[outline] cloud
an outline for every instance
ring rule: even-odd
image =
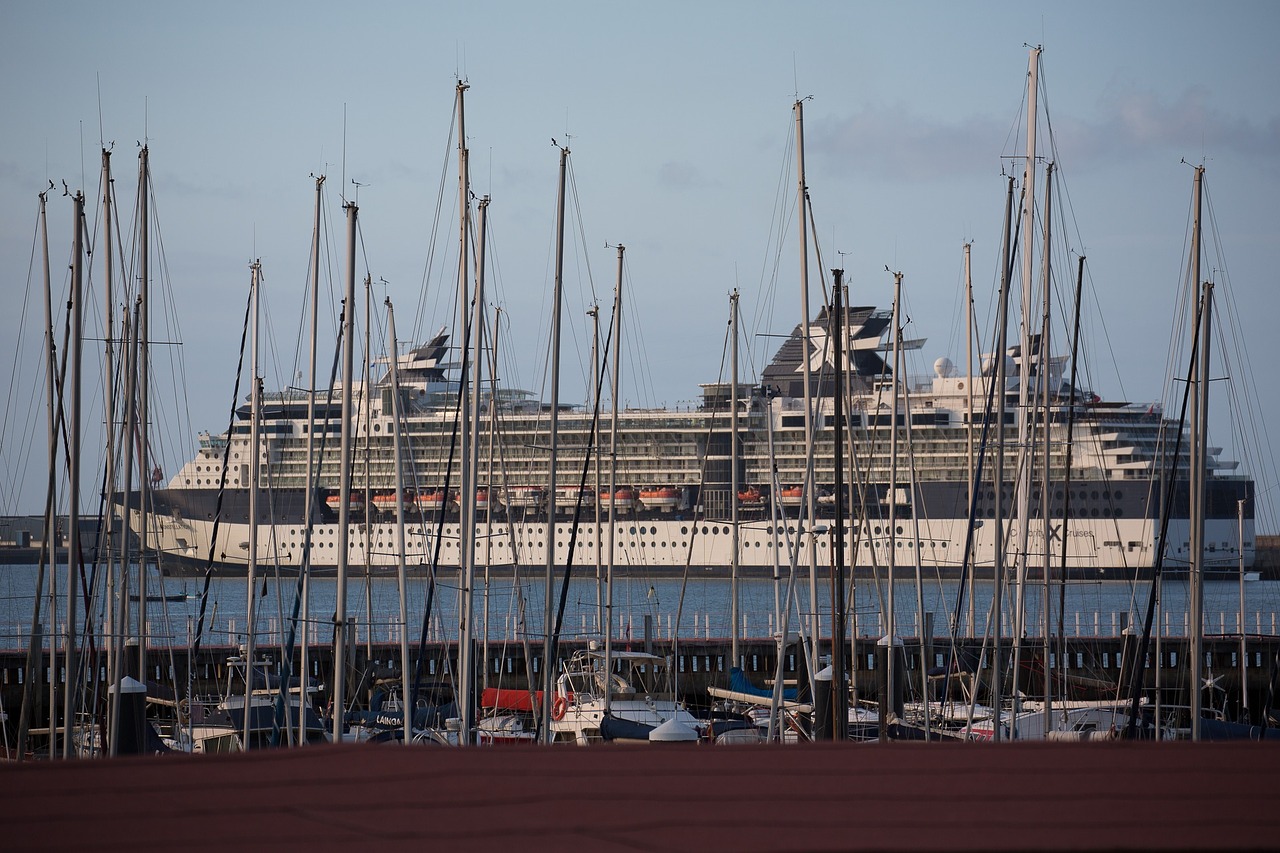
[[[1127,91],[1102,99],[1094,116],[1053,115],[1053,134],[1060,151],[1068,152],[1076,170],[1105,161],[1109,164],[1149,157],[1158,151],[1194,159],[1232,155],[1257,158],[1268,168],[1276,168],[1275,155],[1280,152],[1280,115],[1254,120],[1215,108],[1210,92],[1200,87],[1189,88],[1171,102],[1150,91]],[[834,121],[815,123],[807,129],[811,156],[823,158],[825,168],[910,181],[931,181],[951,175],[972,175],[986,162],[995,168],[996,156],[1021,154],[1021,119],[1015,115],[1003,122],[979,114],[952,121],[938,121],[914,113],[902,106],[875,106]]]
[[[1069,121],[1062,131],[1062,143],[1079,156],[1136,157],[1158,150],[1170,151],[1197,160],[1203,155],[1273,156],[1280,151],[1280,117],[1273,116],[1256,123],[1245,117],[1232,116],[1214,106],[1211,92],[1201,87],[1186,89],[1175,101],[1165,102],[1154,92],[1130,90],[1105,99],[1101,102],[1097,121]]]
[[[656,176],[657,183],[661,186],[674,189],[701,189],[713,186],[714,182],[710,181],[695,165],[686,161],[666,161],[659,166]]]

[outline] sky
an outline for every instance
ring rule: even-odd
[[[45,478],[40,355],[43,303],[37,223],[38,194],[52,182],[48,210],[55,306],[66,305],[73,205],[62,186],[87,193],[90,240],[100,241],[100,147],[109,145],[125,244],[133,217],[139,144],[148,144],[156,221],[152,267],[153,443],[166,477],[194,453],[197,432],[225,430],[233,399],[251,261],[263,264],[262,372],[267,389],[296,385],[306,362],[305,320],[315,178],[325,174],[320,363],[329,368],[346,247],[343,201],[359,205],[358,276],[372,278],[374,351],[386,347],[384,298],[393,302],[401,344],[453,324],[456,252],[455,82],[464,80],[473,193],[491,196],[486,305],[502,308],[501,381],[545,394],[559,146],[571,149],[564,279],[564,401],[586,401],[593,301],[610,312],[618,243],[626,245],[622,402],[632,406],[693,406],[701,383],[727,378],[724,355],[730,291],[740,290],[745,373],[758,372],[802,314],[795,202],[795,101],[803,99],[806,172],[814,226],[810,310],[816,310],[820,271],[842,266],[855,304],[890,307],[894,271],[902,272],[908,337],[928,338],[909,370],[927,376],[936,358],[964,361],[962,245],[971,241],[976,311],[989,339],[1008,173],[1022,177],[1028,46],[1041,45],[1038,196],[1043,199],[1044,162],[1055,162],[1054,279],[1067,293],[1074,282],[1076,255],[1087,255],[1083,339],[1090,387],[1103,398],[1176,406],[1174,374],[1184,373],[1186,321],[1178,312],[1187,261],[1192,165],[1206,165],[1206,262],[1201,277],[1215,279],[1222,338],[1212,442],[1251,470],[1264,497],[1277,482],[1266,426],[1280,421],[1267,365],[1277,363],[1280,164],[1280,5],[1269,3],[648,2],[272,3],[0,2],[0,357],[9,362],[0,463],[0,514],[40,512]],[[105,297],[98,249],[85,296],[87,351],[100,356]],[[100,365],[86,367],[87,421],[102,420]],[[87,468],[101,447],[86,439]]]

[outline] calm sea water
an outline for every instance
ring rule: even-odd
[[[655,636],[727,637],[730,633],[730,581],[695,573],[688,579],[625,577],[614,582],[612,623],[615,637],[643,637],[646,616]],[[1128,623],[1142,625],[1151,584],[1114,581],[1069,582],[1063,621],[1068,636],[1114,636]],[[539,642],[544,634],[544,578],[535,570],[519,581],[507,576],[476,584],[477,624],[487,621],[490,640],[507,642],[525,636]],[[148,597],[145,616],[152,644],[185,646],[195,633],[204,585],[201,578],[149,578]],[[394,576],[351,577],[346,597],[359,639],[396,640],[401,634],[398,582]],[[914,579],[897,581],[893,594],[898,635],[918,637],[921,611],[934,614],[935,635],[943,635],[955,611],[960,587],[956,581],[925,581],[919,597]],[[0,648],[20,648],[26,645],[32,619],[37,569],[31,566],[0,567]],[[247,594],[245,578],[214,578],[208,587],[203,643],[241,643],[246,630]],[[277,642],[281,626],[289,624],[298,592],[296,578],[267,578],[256,585],[257,642]],[[565,603],[563,631],[564,637],[600,636],[602,589],[591,570],[571,581]],[[785,579],[780,589],[770,578],[739,581],[743,637],[762,637],[776,633],[775,598],[785,597]],[[1245,582],[1244,630],[1251,633],[1276,633],[1280,610],[1280,581]],[[1239,583],[1214,580],[1205,585],[1205,631],[1209,633],[1237,633],[1240,627]],[[854,591],[854,629],[859,636],[880,636],[887,632],[884,603],[888,586],[860,579]],[[427,628],[429,639],[455,639],[458,633],[458,582],[451,578],[437,582]],[[315,642],[326,642],[330,636],[336,596],[336,579],[323,577],[310,581],[308,631]],[[1160,620],[1168,637],[1187,634],[1188,583],[1183,577],[1164,581]],[[428,593],[428,579],[418,576],[407,580],[408,635],[413,641],[421,636]],[[1044,587],[1037,585],[1027,590],[1025,608],[1029,635],[1039,635],[1042,626]],[[807,578],[800,578],[790,610],[791,629],[813,612]],[[978,635],[984,634],[990,615],[991,583],[978,583],[974,606]],[[822,633],[830,630],[830,589],[820,580],[816,605]],[[59,626],[65,624],[66,568],[58,567],[54,605]],[[958,613],[960,634],[971,634],[967,596]],[[1005,632],[1012,623],[1013,594],[1005,591]],[[1051,627],[1056,633],[1059,613],[1055,588],[1049,610]],[[42,621],[49,625],[49,580],[46,576]],[[96,606],[93,617],[101,625],[104,608]],[[553,601],[558,603],[561,581],[556,579]],[[136,624],[137,603],[131,603],[131,623]]]

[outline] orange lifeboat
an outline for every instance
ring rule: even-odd
[[[628,511],[634,508],[636,497],[636,492],[629,488],[622,488],[616,490],[611,498],[607,491],[601,492],[600,496],[601,502],[605,507],[620,511]]]
[[[358,492],[351,492],[348,497],[348,509],[352,512],[363,512],[365,506],[363,494]],[[327,496],[325,500],[327,508],[337,513],[341,507],[341,496],[336,493]]]
[[[486,488],[479,488],[476,492],[476,497],[475,506],[477,510],[487,510],[489,507],[489,490]]]
[[[680,491],[674,487],[664,486],[650,489],[642,489],[639,494],[641,503],[648,508],[669,511],[673,509],[678,505],[680,497]]]
[[[417,494],[416,499],[417,508],[424,511],[437,511],[446,506],[447,502],[447,497],[445,491],[441,489],[437,489],[432,491],[422,491]]]
[[[738,500],[742,506],[751,507],[764,505],[764,497],[756,486],[749,486],[745,490],[738,491]]]
[[[395,513],[398,509],[399,503],[395,492],[386,492],[373,495],[372,501],[374,508],[380,512],[391,514]],[[404,504],[408,505],[412,503],[411,499],[406,499]]]
[[[785,507],[797,507],[801,506],[804,500],[804,492],[803,487],[799,486],[782,488],[779,493],[779,504]]]

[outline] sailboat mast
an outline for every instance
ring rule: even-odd
[[[739,327],[739,294],[736,287],[730,295],[731,360],[730,426],[731,434],[730,471],[731,539],[731,600],[730,604],[731,626],[731,667],[739,666],[741,620],[740,609],[739,568],[740,556],[739,501],[740,438],[739,429]]]
[[[595,452],[592,456],[594,522],[594,565],[595,573],[596,619],[601,629],[606,627],[604,608],[603,547],[601,521],[601,453]],[[591,366],[591,378],[588,389],[590,409],[594,414],[590,444],[593,448],[600,448],[600,427],[599,410],[601,399],[601,366],[599,308],[598,302],[594,302],[586,314],[591,319],[592,339],[590,362]]]
[[[1034,269],[1036,144],[1039,46],[1030,50],[1028,75],[1026,148],[1021,215],[1023,243],[1022,251],[1020,360],[1019,365],[1018,442],[1020,460],[1016,470],[1016,528],[1015,551],[1016,569],[1013,637],[1015,659],[1019,658],[1025,627],[1025,595],[1031,485],[1031,465],[1025,450],[1030,447],[1032,354],[1031,326],[1034,307],[1033,290]],[[1015,699],[1018,674],[1015,668]]]
[[[349,565],[351,474],[352,456],[352,384],[354,368],[354,326],[357,204],[350,202],[346,204],[348,231],[348,250],[345,289],[342,317],[342,365],[339,495],[339,506],[334,627],[334,684],[332,706],[332,733],[334,742],[342,740],[346,696],[347,600]]]
[[[1008,438],[1005,421],[1008,392],[1007,358],[1008,310],[1012,260],[1012,214],[1014,179],[1009,176],[1006,204],[1006,217],[1002,250],[1002,272],[994,353],[996,410],[995,416],[997,443],[993,468],[994,499],[992,533],[993,539],[993,589],[991,611],[993,650],[991,673],[991,703],[995,716],[993,726],[993,742],[1003,740],[1001,722],[1002,682],[1003,588],[1006,562],[1005,543],[1006,538],[1005,523],[1005,454]]]
[[[971,243],[967,242],[963,245],[966,319],[966,373],[967,409],[968,415],[966,419],[967,433],[967,496],[970,501],[976,487],[975,478],[973,359],[972,349],[974,338],[973,324],[974,310],[971,270]],[[968,615],[969,637],[977,636],[975,595],[976,587],[976,572],[969,570],[968,575]]]
[[[1042,315],[1038,370],[1042,427],[1042,463],[1040,512],[1043,525],[1042,582],[1043,599],[1042,614],[1042,659],[1045,733],[1052,730],[1052,694],[1050,672],[1051,549],[1050,545],[1052,529],[1050,514],[1051,437],[1052,421],[1050,414],[1052,368],[1051,349],[1051,230],[1053,161],[1047,164],[1042,269]]]
[[[801,331],[805,442],[805,474],[803,480],[805,523],[801,526],[808,556],[810,605],[810,651],[809,670],[810,674],[818,672],[818,652],[819,614],[817,590],[816,543],[812,529],[815,522],[815,508],[813,476],[814,468],[814,457],[813,391],[811,379],[811,356],[810,303],[808,269],[808,239],[807,194],[803,121],[803,99],[798,99],[794,105],[796,133],[797,194],[798,228],[800,259]]]
[[[47,428],[46,432],[48,473],[44,525],[33,600],[33,615],[23,691],[23,702],[20,715],[17,748],[18,761],[25,760],[30,725],[34,718],[35,691],[42,682],[36,675],[41,644],[41,629],[40,615],[43,602],[45,572],[48,567],[53,585],[56,545],[53,537],[56,524],[56,496],[58,477],[58,426],[55,390],[57,379],[57,363],[54,333],[47,218],[47,190],[39,194],[38,217],[41,237],[43,294],[44,298],[45,380]],[[56,679],[49,679],[48,691],[50,757],[54,754],[56,742],[55,707]],[[55,607],[50,604],[49,665],[54,672],[57,668]]]
[[[117,570],[115,533],[116,527],[115,513],[118,467],[116,437],[115,365],[114,328],[114,263],[112,185],[110,163],[111,151],[102,148],[102,196],[104,231],[104,404],[106,491],[104,502],[106,521],[103,530],[105,546],[105,569],[109,591],[106,615],[107,633],[106,646],[110,683],[114,688],[108,708],[107,752],[113,756],[117,754],[119,728],[120,692],[118,688],[121,679],[124,648],[123,634],[127,624],[127,563],[121,561]]]
[[[64,759],[72,756],[72,728],[75,716],[77,657],[77,576],[82,560],[80,526],[81,430],[83,371],[83,275],[84,195],[78,190],[74,197],[74,240],[71,286],[72,325],[71,332],[71,358],[73,381],[71,389],[69,455],[69,538],[66,601],[66,651],[64,695],[64,726],[62,752]]]
[[[831,703],[833,716],[831,730],[835,741],[843,742],[848,739],[848,697],[845,674],[846,630],[845,577],[845,513],[843,469],[844,463],[843,452],[845,384],[844,357],[846,350],[844,325],[845,311],[843,300],[843,269],[832,269],[833,330],[829,339],[834,340],[833,361],[835,379],[834,418],[834,547],[833,552],[834,564],[831,643],[833,680]]]
[[[251,377],[250,427],[249,436],[250,456],[249,461],[247,595],[246,610],[246,629],[244,650],[245,674],[244,712],[242,735],[243,749],[251,749],[250,736],[252,728],[252,705],[254,674],[256,607],[256,583],[258,552],[258,512],[260,461],[261,452],[260,445],[261,385],[259,375],[259,330],[261,263],[257,260],[251,264],[251,281],[252,323],[250,347]]]
[[[548,469],[545,589],[544,594],[544,632],[543,676],[545,687],[542,698],[540,721],[540,740],[544,743],[551,743],[550,718],[552,695],[556,678],[556,664],[554,660],[553,613],[553,582],[555,567],[555,511],[556,507],[560,358],[561,310],[563,295],[563,267],[565,200],[568,147],[561,147],[559,158],[559,177],[557,203],[557,228],[551,328],[551,362]]]
[[[460,653],[466,662],[462,675],[463,689],[459,708],[462,719],[460,742],[469,745],[473,742],[471,730],[476,718],[475,702],[474,603],[475,577],[476,483],[478,467],[480,405],[481,371],[483,356],[483,294],[485,270],[485,245],[489,197],[485,196],[479,203],[478,239],[479,243],[475,261],[476,288],[469,337],[474,336],[473,355],[465,372],[468,376],[470,416],[464,423],[467,434],[459,497],[460,529],[464,532],[460,539],[460,555],[462,559],[463,577],[465,643]],[[464,408],[469,404],[464,392],[462,403]]]
[[[896,580],[899,430],[900,425],[899,402],[902,339],[901,332],[901,291],[902,273],[897,271],[894,275],[894,292],[892,314],[892,328],[893,364],[891,377],[892,387],[890,407],[891,426],[888,493],[887,557],[886,636],[887,648],[885,685],[888,702],[886,706],[891,710],[896,708],[898,656],[895,593]],[[880,723],[882,738],[887,720],[882,719]]]
[[[325,175],[315,176],[315,197],[311,270],[309,372],[307,412],[306,471],[304,502],[304,560],[300,569],[302,573],[301,608],[302,637],[300,667],[303,685],[309,678],[310,612],[310,569],[312,526],[314,522],[317,473],[315,467],[315,443],[316,425],[315,408],[317,377],[317,366],[319,279],[321,235],[322,188],[325,181]],[[298,725],[298,743],[305,741],[305,715],[299,714]]]
[[[397,574],[399,599],[401,674],[401,698],[403,734],[402,741],[405,746],[411,745],[413,718],[415,705],[411,700],[410,658],[408,637],[407,576],[405,533],[405,491],[403,483],[402,434],[403,427],[399,378],[398,351],[393,308],[390,298],[385,298],[387,312],[389,339],[389,359],[393,424],[394,485],[395,489]]]
[[[144,145],[139,152],[138,199],[139,220],[138,243],[139,276],[138,287],[140,309],[136,331],[139,346],[137,392],[138,398],[137,441],[140,505],[138,580],[138,673],[146,673],[147,642],[146,629],[147,571],[151,499],[151,472],[149,442],[149,399],[150,391],[149,316],[150,312],[149,275],[149,147]]]
[[[608,483],[608,509],[607,513],[608,535],[607,563],[605,577],[605,608],[604,633],[606,666],[612,672],[613,602],[613,578],[617,527],[616,520],[617,458],[618,422],[620,383],[620,362],[622,327],[622,301],[625,246],[620,243],[617,248],[617,265],[612,322],[611,408]],[[605,690],[605,714],[610,713],[612,690]]]
[[[465,128],[465,93],[470,86],[460,80],[456,84],[458,127],[459,241],[458,272],[458,300],[461,368],[458,407],[459,457],[462,461],[460,473],[460,529],[467,532],[459,540],[459,558],[463,581],[460,605],[460,639],[459,658],[461,691],[459,743],[465,745],[471,743],[474,718],[472,698],[474,662],[473,636],[474,596],[474,528],[473,517],[474,501],[471,415],[467,402],[471,383],[468,349],[470,345],[470,290],[469,283],[471,224],[469,173],[469,150],[467,146]],[[446,506],[450,496],[446,493],[443,497]]]
[[[1193,382],[1196,393],[1190,430],[1189,510],[1190,580],[1189,598],[1190,706],[1192,740],[1199,740],[1201,733],[1203,670],[1202,640],[1203,626],[1203,555],[1204,541],[1203,514],[1202,449],[1205,441],[1200,431],[1206,426],[1201,420],[1200,396],[1208,390],[1201,387],[1201,379],[1208,378],[1205,365],[1197,354],[1193,353],[1196,358],[1196,373]],[[1204,166],[1199,166],[1194,169],[1193,186],[1193,225],[1190,260],[1190,283],[1193,293],[1201,289],[1201,222]],[[1207,284],[1193,319],[1192,342],[1208,336],[1207,297],[1209,292]],[[1201,346],[1204,354],[1208,354],[1207,342]]]
[[[116,480],[115,409],[114,384],[115,380],[114,349],[114,296],[113,292],[114,260],[112,235],[113,225],[111,198],[112,182],[110,164],[111,152],[103,147],[101,154],[102,207],[104,228],[104,301],[104,379],[103,383],[104,403],[105,494],[103,503],[106,518],[102,531],[104,545],[105,569],[108,586],[108,603],[105,617],[107,630],[106,651],[112,686],[118,684],[119,674],[116,665],[122,648],[112,592],[125,597],[125,592],[116,590],[120,580],[115,574],[115,518]],[[109,717],[117,710],[113,704],[109,709]]]

